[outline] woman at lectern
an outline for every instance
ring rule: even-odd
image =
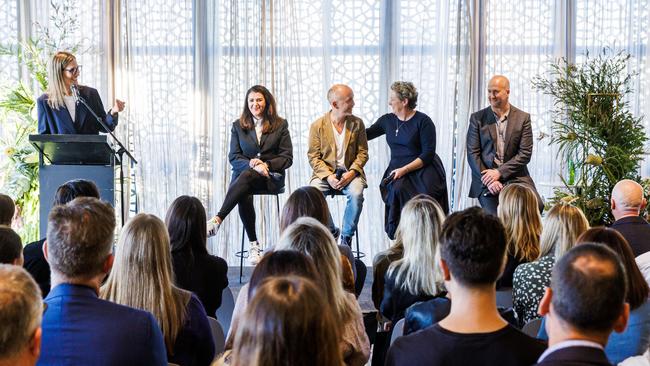
[[[54,55],[48,67],[48,87],[45,93],[37,99],[38,129],[38,134],[96,134],[106,131],[89,111],[88,106],[98,116],[111,131],[118,125],[118,113],[124,109],[125,102],[116,99],[111,111],[105,112],[101,99],[96,89],[87,86],[79,85],[77,80],[82,66],[77,64],[75,56],[69,52],[61,51]],[[79,100],[83,99],[87,106]]]

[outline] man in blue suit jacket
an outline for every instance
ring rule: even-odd
[[[101,282],[112,267],[113,259],[112,249],[115,220],[114,210],[109,204],[90,197],[80,197],[65,205],[55,206],[49,214],[47,240],[44,245],[44,253],[50,265],[52,274],[51,280],[52,288],[45,300],[46,306],[42,323],[42,351],[38,365],[168,365],[162,334],[152,314],[99,299],[98,295]]]

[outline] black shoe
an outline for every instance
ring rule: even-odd
[[[343,235],[341,237],[340,244],[342,245],[346,245],[349,247],[351,247],[352,239],[352,237]]]

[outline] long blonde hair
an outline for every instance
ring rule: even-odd
[[[100,296],[105,299],[116,303],[151,312],[157,320],[163,334],[168,354],[172,354],[173,347],[177,336],[186,319],[186,307],[190,299],[191,294],[174,286],[169,239],[166,226],[157,216],[141,213],[132,218],[123,228],[116,248],[114,265],[106,283],[101,289]]]
[[[313,260],[321,275],[326,298],[333,302],[336,317],[340,324],[351,320],[354,314],[353,309],[349,304],[346,293],[342,285],[342,267],[340,254],[334,238],[326,227],[315,219],[308,217],[301,217],[285,229],[274,250],[295,250],[304,253]]]
[[[74,55],[65,51],[58,51],[52,58],[48,66],[48,87],[46,93],[48,97],[48,105],[53,109],[59,110],[64,104],[64,95],[66,95],[66,88],[63,76],[64,70],[67,66],[67,65],[76,60]]]
[[[399,224],[396,233],[396,246],[403,245],[403,257],[390,264],[387,273],[390,277],[395,271],[396,275],[395,281],[402,289],[414,294],[425,294],[435,296],[442,290],[444,281],[438,263],[438,253],[439,239],[443,222],[445,218],[444,214],[437,202],[425,195],[418,195],[408,201],[402,210]]]
[[[508,184],[499,195],[499,204],[497,210],[497,215],[501,220],[506,231],[507,245],[507,253],[517,259],[527,262],[534,260],[539,257],[540,249],[540,237],[542,230],[542,223],[537,198],[534,192],[528,187],[523,184]]]
[[[556,261],[575,245],[577,238],[584,232],[589,229],[589,223],[581,209],[570,204],[558,203],[548,211],[544,220],[544,225],[540,241],[540,257],[553,253]]]

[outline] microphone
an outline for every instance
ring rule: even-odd
[[[78,88],[76,84],[71,84],[71,86],[70,86],[72,94],[75,100],[75,103],[78,104],[79,102],[80,96]]]

